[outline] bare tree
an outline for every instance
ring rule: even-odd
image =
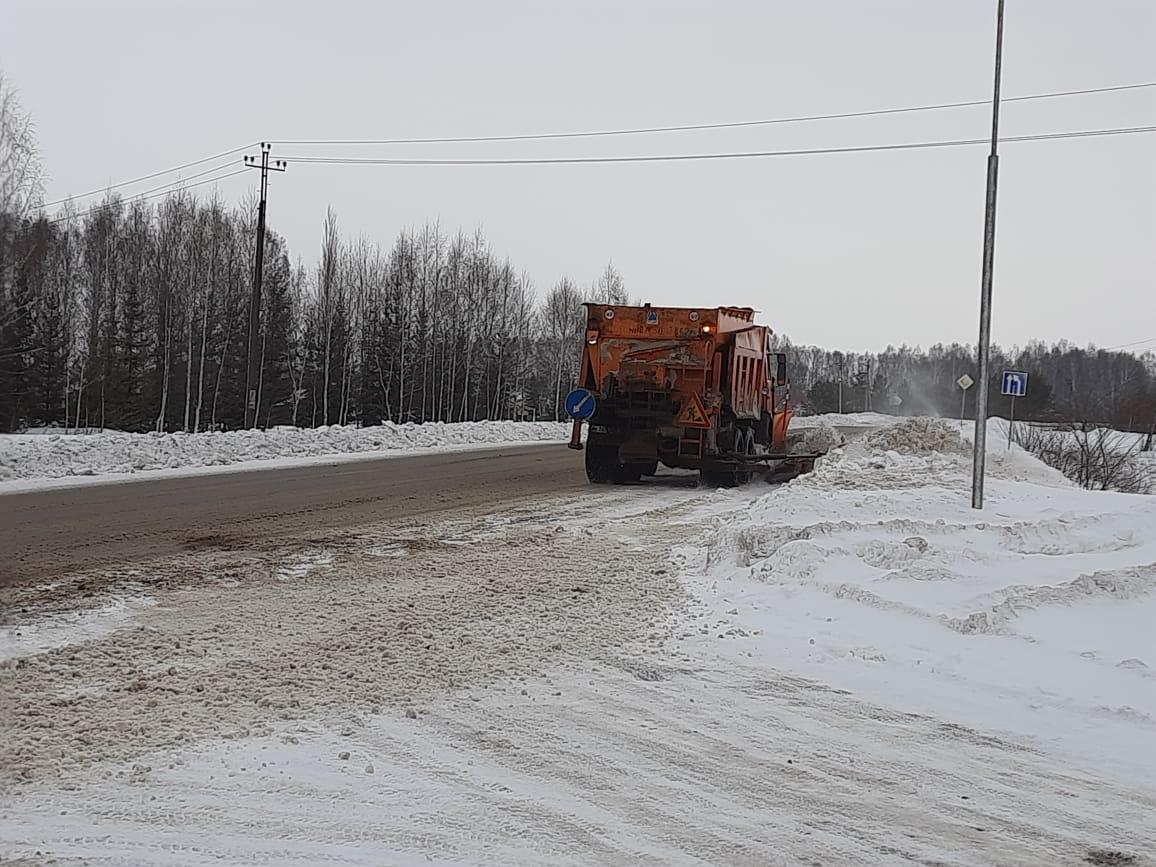
[[[556,284],[547,297],[543,312],[545,330],[555,355],[555,373],[553,385],[553,410],[555,419],[561,418],[561,406],[563,393],[575,382],[582,327],[580,294],[574,283],[568,279],[564,278]]]
[[[323,345],[322,400],[322,424],[329,425],[331,364],[332,360],[332,343],[335,320],[337,296],[341,289],[338,283],[341,253],[341,246],[337,228],[337,219],[335,213],[331,207],[327,212],[323,235],[321,259],[318,268],[318,286]]]
[[[591,300],[600,303],[612,305],[625,305],[629,303],[625,286],[622,276],[615,268],[612,262],[609,262],[594,287],[594,296]]]
[[[44,175],[38,156],[34,126],[30,116],[23,111],[17,93],[8,83],[0,70],[0,212],[16,219],[23,218],[39,205],[43,194]]]

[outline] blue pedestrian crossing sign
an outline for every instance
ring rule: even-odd
[[[659,322],[659,315],[657,311],[653,309],[648,309],[646,315],[646,326],[656,326]]]
[[[1021,371],[1005,370],[1002,373],[1001,386],[1001,394],[1005,396],[1016,397],[1025,397],[1027,393],[1028,383],[1028,374]]]
[[[596,400],[594,396],[587,388],[576,388],[568,394],[565,400],[565,407],[567,414],[576,419],[589,419],[594,413],[596,406]]]

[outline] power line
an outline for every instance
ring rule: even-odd
[[[608,157],[489,159],[421,159],[291,156],[283,160],[312,164],[347,165],[449,165],[470,166],[493,165],[550,165],[698,161],[879,152],[972,146],[987,143],[987,139],[961,139],[938,141],[772,151]],[[1028,142],[1150,133],[1156,132],[1156,126],[1099,129],[1005,137],[1002,142]],[[190,189],[230,178],[246,170],[242,168],[190,184],[184,179],[179,179],[122,200],[125,204],[157,198],[180,189]],[[75,218],[87,216],[109,206],[103,203],[90,209],[50,220],[53,225]],[[229,164],[221,164],[190,177],[195,178],[227,168]]]
[[[375,139],[339,139],[273,140],[276,144],[291,145],[329,145],[333,144],[362,145],[505,142],[620,136],[644,134],[726,129],[818,121],[870,117],[989,105],[991,99],[984,99],[893,108],[741,121],[588,131],[482,136]],[[1006,103],[1125,91],[1156,87],[1156,81],[1007,97],[1001,101]]]
[[[146,197],[155,192],[182,187],[188,181],[223,170],[236,164],[232,162],[226,162],[197,173],[171,181],[130,196],[130,198]]]
[[[986,138],[855,146],[797,149],[793,150],[672,154],[633,156],[551,158],[455,158],[433,159],[290,156],[284,157],[288,161],[312,164],[356,165],[439,166],[530,165],[559,165],[696,161],[843,154],[946,148],[986,144],[990,141]],[[1004,137],[1001,142],[1031,142],[1135,134],[1156,132],[1156,126],[1099,129]]]
[[[231,167],[232,163],[225,163],[186,178],[178,179],[116,201],[127,204],[137,201],[142,201],[154,198],[184,189],[196,187],[232,176],[239,173],[242,169],[221,176],[211,177],[193,184],[185,183],[189,180],[224,170]],[[76,214],[66,216],[50,221],[54,224],[69,219],[74,216],[85,216],[112,205],[112,202],[106,202]]]
[[[43,207],[50,208],[64,203],[71,199],[84,198],[102,193],[179,171],[237,153],[251,146],[251,143],[167,169],[155,172],[132,179],[103,187],[84,193],[45,203]]]
[[[78,213],[65,215],[49,221],[50,225],[55,225],[76,218],[84,217],[110,207],[116,204],[130,204],[172,194],[174,192],[185,190],[224,180],[244,172],[246,168],[242,167],[226,174],[215,177],[211,177],[196,183],[184,185],[180,182],[168,185],[160,192],[155,192],[150,195],[143,194],[111,203],[105,203]]]
[[[1109,347],[1103,347],[1101,351],[1113,351],[1126,348],[1138,346],[1151,343],[1156,343],[1156,336],[1144,339]]]
[[[701,129],[721,129],[803,123],[808,121],[874,117],[915,112],[965,108],[987,104],[986,99],[971,99],[971,101],[907,106],[903,108],[802,115],[794,117],[730,121],[714,124],[690,124],[674,126],[643,127],[586,132],[552,133],[536,133],[520,135],[476,135],[453,138],[387,139],[279,139],[274,142],[285,144],[417,144],[501,141],[529,141],[555,139],[580,139],[606,136],[697,131]],[[258,143],[250,142],[238,147],[145,175],[45,203],[44,208],[52,208],[72,199],[83,199],[159,177],[236,154]],[[1055,91],[1004,98],[1003,102],[1018,102],[1114,92],[1156,87],[1156,80],[1105,87]]]

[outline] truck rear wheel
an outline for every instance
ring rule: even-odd
[[[612,447],[593,445],[588,443],[585,453],[585,468],[588,479],[591,483],[602,484],[613,482],[613,472],[617,462],[617,449]]]
[[[736,474],[732,472],[705,470],[700,470],[700,483],[703,487],[718,488],[728,488],[737,486]]]
[[[621,463],[618,459],[618,448],[614,446],[593,445],[587,444],[585,462],[588,480],[592,483],[601,484],[612,483],[621,484],[639,481],[648,465],[637,463]]]
[[[756,449],[756,431],[752,428],[746,428],[743,432],[743,444],[742,453],[751,458],[755,455]],[[738,486],[749,483],[753,477],[750,471],[741,472],[735,473],[735,484]]]
[[[751,471],[736,471],[702,470],[700,474],[700,481],[703,486],[728,488],[741,486],[751,481],[752,475]],[[753,429],[740,428],[736,433],[736,453],[750,457],[755,454],[755,433]]]
[[[642,464],[620,464],[615,468],[614,482],[619,484],[639,482],[646,467]]]

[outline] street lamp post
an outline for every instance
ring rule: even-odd
[[[994,257],[996,202],[998,170],[998,133],[1004,12],[1004,0],[998,0],[997,15],[991,148],[987,163],[984,242],[981,285],[978,354],[978,374],[974,444],[972,503],[973,509],[982,509],[983,501],[989,378],[992,288]]]

